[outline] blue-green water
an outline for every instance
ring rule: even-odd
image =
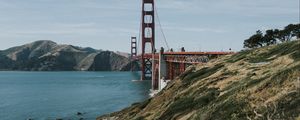
[[[90,120],[95,118],[100,115],[116,111],[128,106],[135,102],[138,102],[147,99],[151,83],[149,81],[139,82],[131,82],[140,78],[137,73],[125,72],[0,72],[0,120],[25,120],[30,118],[36,120],[50,120],[58,118],[76,120],[82,118]],[[77,112],[85,113],[81,116],[77,116]]]

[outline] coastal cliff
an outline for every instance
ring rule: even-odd
[[[140,103],[135,103],[131,106],[120,111],[99,117],[97,120],[232,120],[273,119],[300,120],[300,40],[296,41],[288,42],[250,50],[245,50],[233,55],[224,56],[217,59],[212,60],[208,63],[204,65],[197,65],[189,67],[187,71],[168,84],[163,90],[154,97]]]

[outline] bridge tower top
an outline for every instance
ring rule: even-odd
[[[133,58],[137,56],[137,38],[135,37],[131,37],[131,58]]]

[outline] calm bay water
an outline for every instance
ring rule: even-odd
[[[36,120],[50,120],[58,118],[76,120],[82,118],[90,120],[95,118],[100,115],[116,111],[128,106],[135,102],[138,102],[147,99],[151,83],[149,81],[139,82],[131,82],[140,78],[137,73],[125,72],[0,72],[0,120],[25,120],[30,118]],[[85,113],[81,116],[76,116],[77,112]]]

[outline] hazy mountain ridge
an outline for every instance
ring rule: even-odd
[[[97,50],[89,47],[85,48],[69,45],[61,45],[49,40],[40,40],[27,44],[10,48],[5,50],[0,51],[0,70],[7,70],[42,71],[71,71],[84,70],[109,71],[130,70],[128,69],[123,69],[130,64],[129,59],[123,56],[117,54],[111,51],[107,51]]]

